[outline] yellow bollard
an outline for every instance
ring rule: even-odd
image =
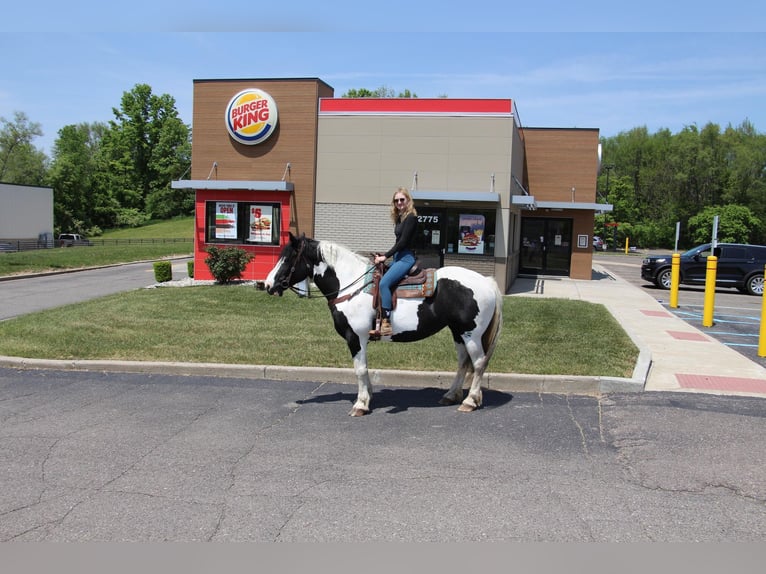
[[[670,308],[678,308],[678,301],[680,277],[680,253],[672,253],[671,272],[670,302]]]
[[[758,357],[766,357],[766,292],[762,296],[762,307],[760,325],[759,343],[758,350]],[[766,264],[764,267],[764,274],[766,277]]]
[[[625,254],[629,254],[629,239],[630,238],[626,237],[625,248]]]
[[[707,259],[705,289],[703,315],[703,327],[713,327],[714,304],[716,283],[717,263],[717,256],[710,255]]]

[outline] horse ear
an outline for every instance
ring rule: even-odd
[[[289,231],[289,240],[292,245],[296,245],[299,241],[291,231]]]

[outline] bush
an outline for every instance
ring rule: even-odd
[[[187,262],[187,273],[189,277],[190,278],[194,278],[194,262],[195,261],[191,260]]]
[[[172,280],[172,265],[170,261],[159,261],[153,263],[155,279],[158,283],[166,282]]]
[[[212,246],[207,249],[209,257],[204,260],[211,273],[217,282],[224,284],[231,282],[232,280],[240,278],[247,265],[254,257],[252,253],[234,247],[222,248]]]

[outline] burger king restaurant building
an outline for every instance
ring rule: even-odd
[[[391,199],[398,186],[409,188],[418,212],[417,254],[422,266],[461,265],[495,277],[502,290],[507,290],[519,274],[546,274],[591,279],[593,214],[612,210],[610,205],[595,203],[596,179],[601,165],[598,129],[522,128],[513,99],[335,98],[333,88],[318,78],[195,80],[191,179],[172,182],[172,188],[195,191],[195,279],[213,279],[204,261],[210,246],[235,246],[255,254],[242,278],[262,281],[276,262],[290,232],[339,243],[362,254],[388,250],[395,241],[389,213]]]

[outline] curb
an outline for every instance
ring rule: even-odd
[[[356,385],[356,376],[353,368],[338,368],[200,363],[34,359],[0,356],[0,367],[26,369],[117,372],[185,376],[214,376],[220,378],[262,379],[277,381],[314,381],[322,383],[351,384]],[[642,350],[632,378],[589,376],[541,375],[494,373],[485,373],[483,388],[505,392],[595,395],[613,392],[643,392],[650,363]],[[432,387],[448,389],[454,378],[455,372],[390,370],[370,369],[369,374],[373,387]]]

